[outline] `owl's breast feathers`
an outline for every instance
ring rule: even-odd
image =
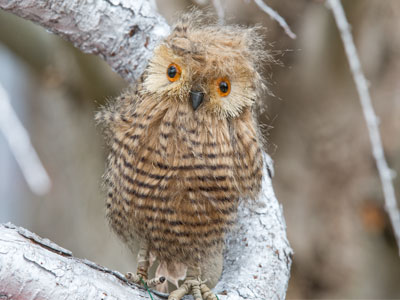
[[[113,127],[109,135],[110,153],[108,157],[108,169],[104,178],[108,190],[107,213],[111,226],[122,238],[128,242],[137,236],[149,242],[150,248],[159,259],[167,261],[177,261],[188,264],[195,264],[208,257],[215,251],[219,251],[223,244],[225,234],[234,223],[238,205],[239,198],[255,198],[260,188],[262,172],[262,160],[259,142],[250,111],[244,111],[238,118],[221,120],[210,116],[197,115],[189,105],[169,106],[161,102],[149,101],[137,102],[134,111],[126,111],[123,106],[118,106],[121,111],[109,109],[102,114],[114,114],[119,123]]]

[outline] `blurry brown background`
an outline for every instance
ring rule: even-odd
[[[383,207],[383,196],[359,102],[335,23],[323,1],[299,0],[271,0],[265,1],[284,17],[299,38],[293,40],[250,0],[224,0],[223,2],[228,23],[252,24],[259,23],[268,28],[267,43],[280,63],[266,67],[266,76],[273,94],[265,97],[266,110],[260,117],[268,142],[268,151],[275,161],[274,187],[279,200],[283,204],[290,241],[295,253],[287,298],[368,298],[373,299],[400,298],[400,261],[388,219]],[[105,160],[105,150],[100,133],[93,121],[94,112],[105,100],[120,93],[126,84],[106,64],[96,57],[81,54],[66,42],[35,25],[0,11],[0,82],[9,94],[12,105],[29,132],[33,143],[52,181],[52,190],[41,198],[30,191],[1,132],[0,135],[0,222],[10,221],[51,239],[80,257],[84,257],[123,272],[134,270],[135,259],[108,229],[103,211],[104,196],[99,189]],[[343,0],[366,76],[369,80],[373,103],[380,120],[385,153],[391,168],[400,173],[400,0]],[[158,10],[171,23],[179,12],[194,3],[188,0],[158,0]],[[396,196],[400,198],[400,175],[395,180]]]

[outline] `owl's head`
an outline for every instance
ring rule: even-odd
[[[147,70],[144,85],[144,93],[150,94],[158,101],[168,101],[192,106],[196,114],[214,114],[220,118],[237,117],[247,108],[251,107],[255,102],[260,92],[264,87],[258,69],[269,57],[268,53],[264,50],[262,40],[256,27],[248,28],[237,26],[220,26],[207,15],[195,11],[183,16],[179,22],[174,26],[171,34],[155,50]]]

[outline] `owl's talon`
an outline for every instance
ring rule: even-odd
[[[130,272],[128,272],[125,274],[125,278],[130,282],[133,283],[138,284],[140,283],[140,279],[139,276]]]
[[[218,300],[218,299],[215,294],[211,291],[209,287],[203,283],[201,284],[200,285],[200,290],[202,294],[203,300]]]
[[[187,279],[178,289],[170,293],[168,300],[181,300],[184,295],[189,294],[193,295],[194,299],[197,300],[217,300],[217,298],[215,294],[211,291],[205,283],[207,281],[203,281],[200,279]]]
[[[143,276],[138,274],[134,274],[130,272],[129,272],[125,274],[125,277],[129,282],[143,286],[144,286],[144,282],[145,283],[147,287],[151,288],[156,286],[165,282],[166,278],[163,276],[150,279],[147,280],[146,277]]]
[[[147,286],[151,288],[152,287],[154,287],[165,282],[166,278],[163,276],[159,277],[157,277],[146,281]]]

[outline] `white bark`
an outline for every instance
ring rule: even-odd
[[[71,252],[62,248],[47,240],[41,238],[25,229],[16,227],[11,224],[2,224],[0,228],[0,299],[51,299],[55,300],[64,299],[139,299],[147,296],[142,288],[134,286],[132,289],[126,282],[122,274],[104,268],[86,260],[74,258]]]
[[[227,242],[227,249],[224,255],[224,268],[222,277],[215,289],[217,292],[228,291],[227,299],[231,300],[238,299],[285,299],[286,292],[289,278],[293,252],[286,237],[286,225],[284,220],[282,207],[278,202],[273,190],[271,178],[268,174],[273,174],[272,159],[264,153],[264,165],[262,188],[259,199],[254,207],[240,206],[239,211],[237,230],[233,231]]]
[[[142,0],[133,1],[111,0],[84,1],[80,0],[63,1],[53,0],[44,1],[28,0],[0,0],[0,7],[25,18],[40,24],[49,30],[69,40],[78,48],[85,52],[99,55],[107,61],[111,67],[127,80],[132,82],[140,76],[157,42],[170,31],[164,19],[151,10],[149,2]],[[3,224],[0,228],[0,299],[4,295],[10,299],[22,298],[27,299],[128,299],[150,298],[147,292],[136,286],[129,286],[118,272],[111,271],[87,261],[72,257],[71,253],[22,229]],[[233,231],[228,240],[225,256],[223,275],[215,290],[220,293],[218,299],[284,299],[290,275],[291,257],[292,252],[286,237],[286,227],[281,208],[274,194],[267,166],[272,170],[272,160],[265,154],[263,189],[258,200],[258,205],[250,208],[241,205],[237,229]],[[154,299],[163,299],[153,294]]]
[[[164,19],[153,11],[150,2],[145,0],[106,0],[90,1],[74,0],[62,1],[52,0],[48,1],[28,0],[0,0],[0,8],[13,13],[23,18],[39,24],[54,33],[73,43],[78,48],[84,52],[99,55],[119,74],[128,81],[133,82],[141,75],[147,63],[157,42],[169,33],[169,28]]]

